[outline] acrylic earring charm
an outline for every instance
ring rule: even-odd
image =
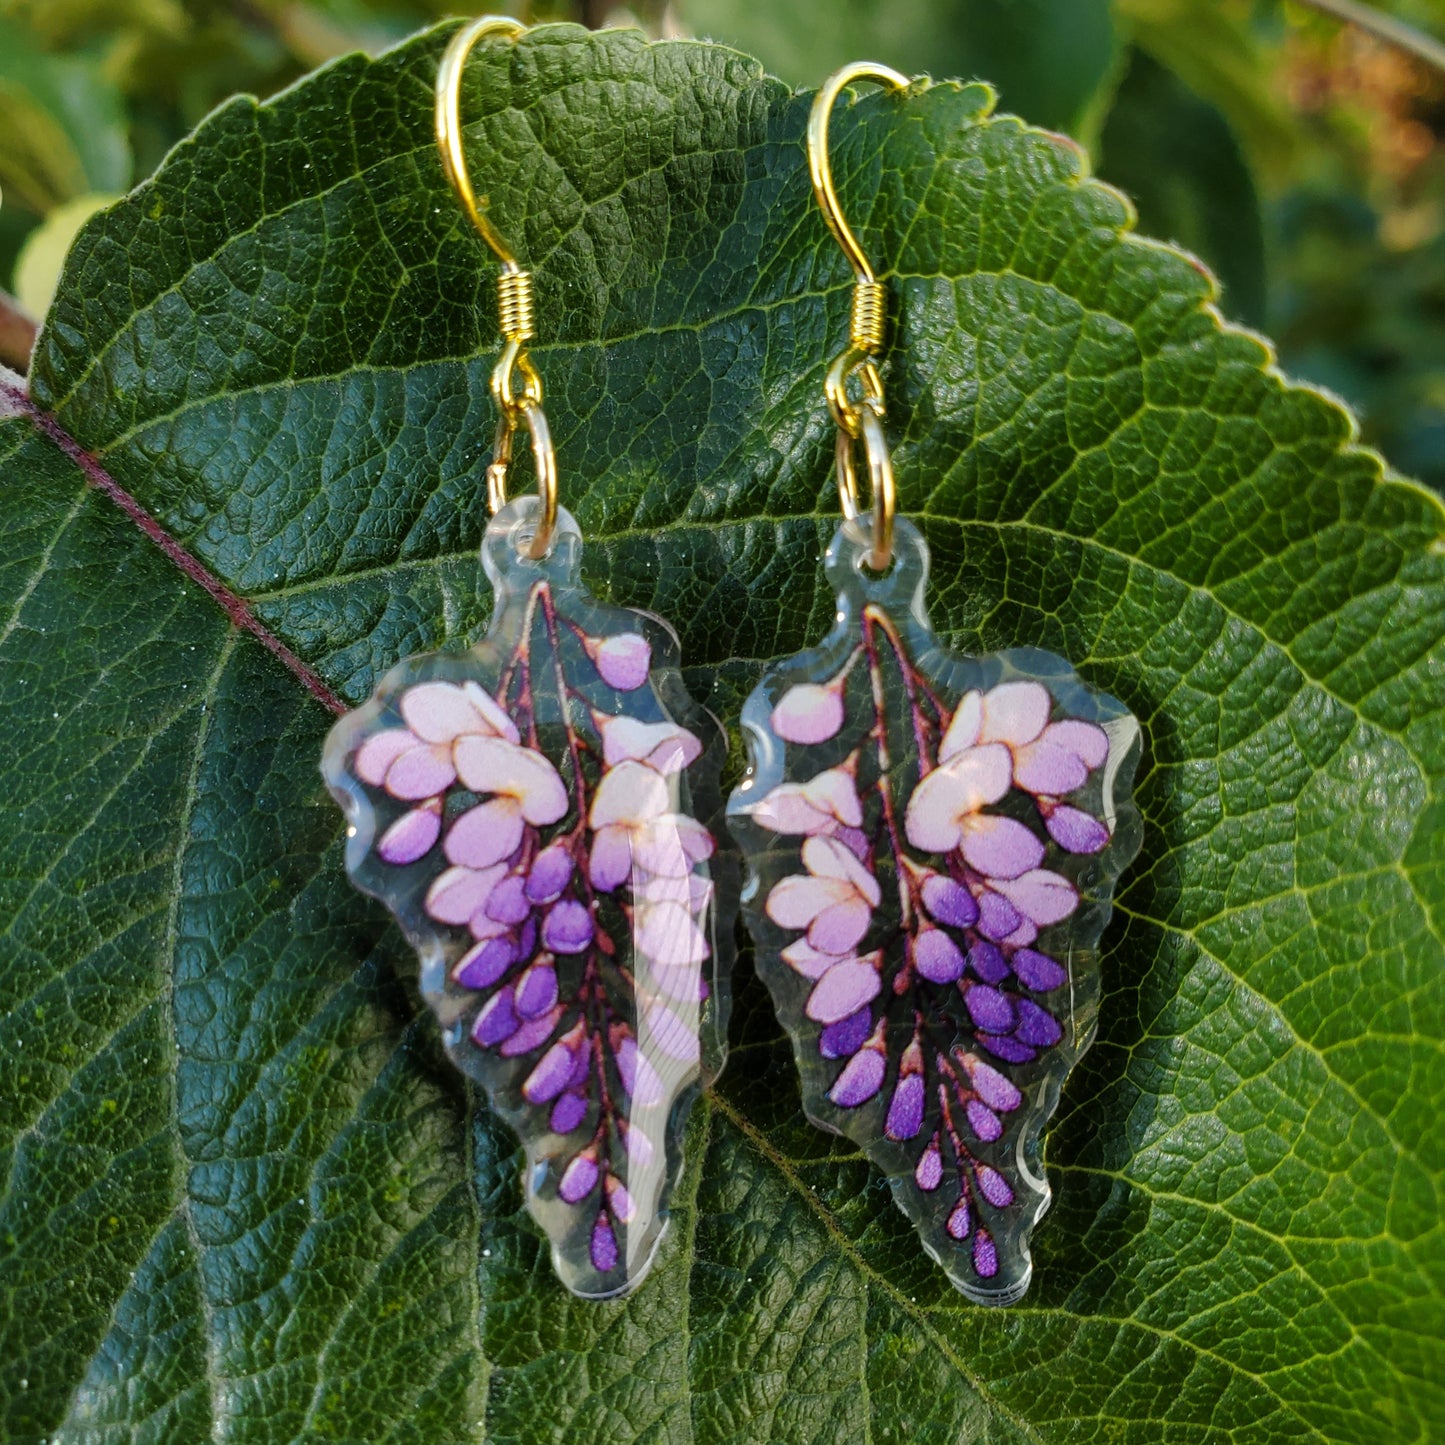
[[[627,1291],[644,1276],[663,1232],[668,1196],[680,1173],[683,1124],[695,1094],[722,1066],[732,941],[728,879],[718,877],[710,822],[721,809],[718,777],[726,740],[716,720],[690,698],[680,678],[678,640],[659,618],[596,601],[580,582],[581,537],[575,520],[557,504],[556,462],[542,407],[542,383],[525,349],[533,333],[530,283],[476,203],[463,158],[457,99],[464,62],[478,39],[524,32],[516,21],[487,17],[459,31],[438,70],[436,127],[446,170],[470,218],[503,262],[499,284],[505,348],[491,381],[501,418],[487,486],[493,513],[481,559],[496,596],[489,632],[470,652],[412,657],[392,669],[370,701],[335,724],[324,749],[323,774],[349,820],[346,864],[354,884],[386,903],[421,956],[421,990],[440,1021],[449,1056],[481,1086],[526,1147],[526,1204],[550,1237],[556,1272],[575,1294],[601,1298]],[[537,470],[538,495],[506,500],[506,480],[517,426],[526,425]]]
[[[809,158],[818,202],[856,271],[850,345],[829,368],[826,392],[838,430],[836,458],[843,518],[823,561],[837,598],[836,623],[821,644],[771,667],[742,711],[751,766],[728,804],[728,823],[749,864],[742,904],[762,974],[793,1043],[809,1118],[852,1139],[889,1177],[895,1198],[959,1290],[980,1303],[1012,1303],[1030,1280],[1029,1234],[1050,1201],[1040,1137],[1065,1079],[1093,1036],[1099,991],[1097,947],[1116,878],[1138,850],[1141,829],[1129,792],[1141,745],[1139,725],[1119,702],[1087,686],[1064,659],[1032,648],[967,658],[948,651],[930,627],[924,606],[929,552],[917,528],[897,517],[879,371],[884,293],[840,212],[828,165],[827,121],[838,92],[858,78],[907,86],[906,76],[862,63],[840,70],[819,93],[809,124]],[[853,450],[861,442],[871,484],[871,519],[862,516]]]

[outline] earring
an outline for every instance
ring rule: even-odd
[[[689,697],[680,678],[678,640],[659,618],[596,601],[580,582],[581,537],[575,519],[557,503],[557,465],[542,405],[543,385],[526,347],[534,333],[531,283],[478,203],[466,168],[459,117],[459,86],[470,49],[487,36],[519,37],[525,28],[511,19],[483,18],[459,31],[443,58],[437,77],[437,137],[447,175],[472,223],[501,261],[500,314],[505,346],[490,383],[501,414],[487,484],[492,513],[480,558],[496,596],[488,633],[466,654],[413,656],[392,669],[369,702],[338,721],[325,744],[322,773],[349,821],[345,863],[354,885],[385,902],[420,955],[422,992],[438,1018],[451,1060],[479,1083],[524,1144],[527,1207],[550,1237],[556,1273],[575,1294],[602,1299],[629,1290],[645,1275],[664,1230],[667,1199],[681,1168],[681,1131],[694,1096],[722,1065],[732,942],[727,879],[718,877],[708,820],[720,810],[719,773],[726,741],[719,723]],[[506,500],[507,478],[517,426],[525,424],[536,465],[537,495]]]
[[[1029,647],[972,658],[950,652],[928,625],[924,602],[930,555],[920,531],[896,513],[880,371],[885,293],[840,211],[828,160],[828,116],[841,89],[862,78],[905,89],[906,76],[863,62],[843,68],[820,91],[809,118],[808,153],[816,199],[855,272],[849,346],[828,369],[825,391],[837,429],[836,466],[843,519],[823,559],[837,598],[836,622],[823,642],[770,668],[742,711],[750,768],[728,803],[728,823],[750,866],[742,903],[762,974],[793,1043],[809,1118],[849,1137],[889,1176],[895,1198],[956,1286],[976,1302],[1011,1303],[1030,1280],[1029,1234],[1050,1200],[1039,1139],[1065,1079],[1093,1036],[1099,992],[1097,942],[1109,914],[1112,885],[1139,848],[1140,825],[1129,791],[1140,749],[1140,726],[1119,702],[1087,686],[1064,659]],[[854,451],[860,443],[871,487],[871,521],[862,516]]]

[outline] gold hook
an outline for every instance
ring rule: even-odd
[[[883,347],[886,293],[843,215],[832,177],[828,145],[829,117],[841,91],[858,80],[875,80],[895,90],[907,88],[911,80],[899,72],[880,63],[861,61],[841,67],[820,89],[811,108],[807,132],[807,152],[814,195],[829,227],[853,269],[855,280],[850,316],[850,345],[830,365],[824,383],[829,408],[838,428],[837,473],[840,498],[845,517],[852,522],[861,510],[852,450],[855,441],[863,441],[872,485],[873,526],[868,564],[876,570],[885,570],[890,559],[895,507],[892,472],[880,421],[885,411],[883,385],[875,358]],[[863,399],[855,403],[848,395],[848,382],[856,374],[863,388]]]
[[[439,65],[436,84],[435,131],[444,171],[474,227],[502,264],[498,279],[499,321],[506,343],[491,378],[490,389],[502,415],[493,461],[487,472],[489,497],[494,513],[504,502],[506,472],[511,458],[512,438],[519,421],[526,424],[532,436],[543,514],[525,554],[536,561],[546,555],[554,533],[557,509],[556,461],[542,408],[543,390],[541,378],[527,352],[526,344],[535,334],[531,275],[519,265],[476,197],[467,168],[460,115],[460,90],[467,59],[476,43],[490,36],[503,35],[515,41],[528,27],[508,16],[483,16],[462,27],[451,40]],[[521,376],[521,392],[513,392],[514,372]]]

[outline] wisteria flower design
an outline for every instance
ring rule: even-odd
[[[1065,1077],[1092,1038],[1098,991],[1095,945],[1108,915],[1112,884],[1139,846],[1139,823],[1128,792],[1140,745],[1138,725],[1118,702],[1085,686],[1064,660],[1032,649],[972,659],[949,654],[929,629],[922,606],[928,551],[917,529],[899,520],[893,571],[879,579],[862,570],[867,543],[845,526],[835,538],[824,563],[838,591],[838,623],[822,646],[772,668],[744,708],[751,770],[729,803],[729,824],[751,864],[746,909],[763,975],[794,1041],[810,1117],[855,1139],[891,1177],[896,1197],[960,1289],[982,1302],[1011,1303],[1030,1281],[1029,1234],[1050,1198],[1039,1160],[1039,1135]]]
[[[681,1128],[695,1091],[720,1068],[732,940],[717,924],[720,880],[709,819],[715,811],[722,731],[687,695],[677,672],[676,640],[653,618],[596,603],[579,585],[576,524],[563,512],[552,554],[539,564],[519,557],[511,538],[535,503],[523,498],[497,514],[483,548],[498,600],[489,634],[469,655],[414,657],[393,670],[371,702],[336,724],[322,767],[351,824],[347,865],[357,885],[387,902],[422,955],[422,989],[437,1012],[452,1057],[482,1084],[526,1145],[528,1206],[551,1237],[557,1271],[573,1291],[596,1298],[635,1286],[650,1262],[664,1226],[667,1195],[679,1172]]]

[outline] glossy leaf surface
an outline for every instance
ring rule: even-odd
[[[462,1093],[414,988],[415,960],[387,914],[346,883],[340,821],[315,768],[334,697],[354,706],[399,656],[480,637],[488,608],[477,565],[495,326],[490,272],[444,187],[429,130],[437,34],[373,63],[350,58],[270,104],[223,107],[150,185],[82,233],[40,346],[30,413],[0,421],[7,522],[0,540],[3,988],[0,1434],[13,1441],[960,1441],[1423,1441],[1440,1431],[1441,929],[1445,929],[1442,520],[1438,502],[1381,474],[1335,405],[1280,380],[1258,340],[1220,329],[1208,279],[1170,250],[1131,239],[1119,197],[1082,180],[1076,151],[987,112],[983,88],[942,85],[837,111],[834,168],[865,245],[890,266],[889,416],[902,498],[933,550],[932,621],[955,651],[1047,647],[1141,720],[1143,845],[1104,938],[1099,1038],[1062,1097],[1046,1155],[1057,1203],[1034,1235],[1035,1283],[1014,1312],[980,1311],[950,1287],[861,1155],[803,1122],[791,1059],[759,986],[741,965],[728,1070],[694,1110],[672,1230],[646,1286],[617,1304],[570,1301],[523,1211],[511,1138]],[[800,144],[808,106],[732,51],[555,28],[477,61],[466,99],[479,184],[538,277],[539,343],[565,499],[587,536],[583,579],[599,598],[658,610],[678,627],[692,692],[732,719],[766,665],[825,632],[834,599],[816,563],[836,519],[821,371],[845,334],[850,275],[810,204]],[[182,572],[118,505],[114,484],[229,591]]]

